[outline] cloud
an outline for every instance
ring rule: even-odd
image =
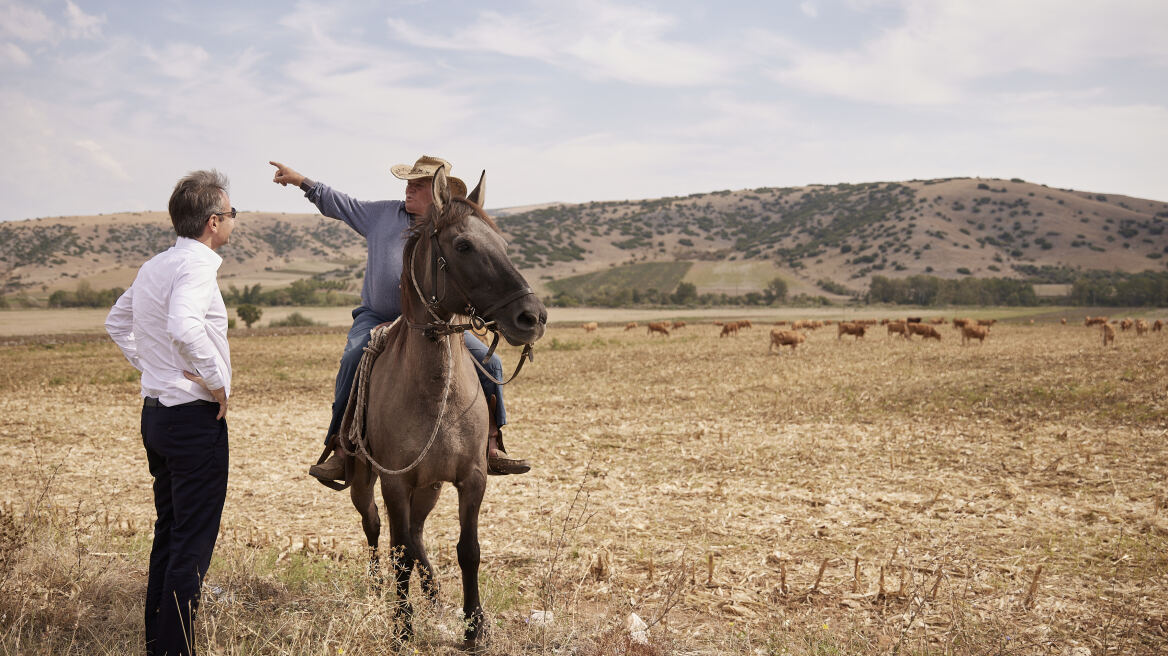
[[[67,32],[72,38],[92,38],[101,35],[101,25],[105,23],[105,16],[100,17],[87,14],[70,0],[66,0],[66,16],[68,25]]]
[[[867,102],[891,104],[940,104],[956,102],[974,94],[973,86],[981,80],[1018,72],[1070,77],[1105,61],[1144,57],[1163,66],[1168,60],[1168,43],[1159,35],[1160,27],[1168,22],[1168,3],[1125,0],[1108,3],[1068,3],[1055,0],[1036,0],[1021,3],[1010,0],[987,0],[977,3],[902,0],[899,4],[904,17],[901,23],[848,50],[817,50],[777,34],[753,33],[753,43],[772,56],[771,78],[804,90]]]
[[[8,42],[0,44],[0,64],[11,64],[20,67],[27,67],[32,61],[28,54],[16,44]]]
[[[729,61],[721,53],[669,38],[667,33],[678,24],[673,16],[640,8],[604,3],[554,6],[557,13],[543,13],[524,17],[483,10],[467,25],[444,35],[425,30],[405,20],[390,18],[387,24],[396,39],[419,48],[491,53],[535,60],[560,68],[570,69],[589,79],[616,80],[628,83],[655,86],[691,86],[716,82],[730,69]]]
[[[58,31],[57,25],[42,12],[36,9],[24,6],[10,0],[5,0],[0,5],[0,34],[28,43],[37,43],[50,41],[57,37]]]
[[[158,71],[168,77],[183,80],[188,80],[200,74],[210,59],[209,53],[200,46],[181,43],[169,43],[160,51],[147,47],[143,48],[143,54],[156,65]]]
[[[806,0],[800,3],[800,11],[806,16],[810,18],[816,18],[818,15],[818,9],[817,5],[809,0]]]
[[[111,174],[120,181],[127,181],[131,179],[119,162],[106,152],[102,146],[90,139],[84,139],[78,141],[74,144],[89,156],[93,162],[100,168]]]

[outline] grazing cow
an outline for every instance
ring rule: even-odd
[[[588,322],[583,324],[582,323],[582,327],[586,333],[595,332],[598,328],[598,322]]]
[[[834,322],[834,320],[832,320],[828,319],[823,322],[825,326],[829,326],[833,324]]]
[[[967,318],[954,318],[952,322],[955,330],[961,330],[968,325],[973,324],[974,320]]]
[[[948,321],[943,317],[935,317],[930,320],[930,324],[937,325],[945,325]]]
[[[1102,324],[1103,345],[1106,346],[1115,342],[1115,330],[1111,325],[1107,323]]]
[[[989,327],[995,324],[997,320],[995,319],[980,319],[976,321],[978,326]]]
[[[849,323],[845,322],[837,325],[837,342],[845,334],[852,335],[857,339],[864,337],[867,327],[866,325],[855,323]]]
[[[1149,326],[1147,322],[1143,319],[1138,319],[1135,323],[1135,327],[1137,336],[1142,336],[1147,334],[1149,330]]]
[[[626,325],[624,330],[627,331],[635,329],[638,327],[638,323],[634,321],[632,322],[628,322]]]
[[[1133,327],[1134,321],[1130,318],[1124,318],[1120,323],[1121,331],[1125,332]]]
[[[886,324],[888,335],[898,334],[902,337],[906,339],[910,337],[907,324],[899,321],[893,321]]]
[[[672,329],[677,330],[686,327],[686,321],[672,321]]]
[[[1084,320],[1084,325],[1088,327],[1095,325],[1100,325],[1104,324],[1108,322],[1108,317],[1104,316],[1086,316]]]
[[[753,326],[751,321],[748,319],[738,320],[737,324],[739,329],[752,329]]]
[[[724,325],[724,322],[716,320],[712,322],[713,324],[714,325],[720,327]]]
[[[782,346],[790,346],[793,353],[797,345],[805,342],[805,336],[799,332],[774,329],[770,332],[771,340],[768,353],[772,352],[777,345],[781,353]]]
[[[667,338],[670,334],[669,330],[665,322],[649,322],[647,325],[647,333],[650,337],[655,333],[660,333]]]
[[[1162,320],[1158,319],[1152,324],[1151,332],[1160,332],[1162,329],[1164,324]]]
[[[785,326],[789,323],[785,320],[779,320],[774,322],[775,327],[776,326]]]
[[[962,344],[965,344],[973,339],[977,339],[979,344],[984,342],[990,331],[989,326],[965,325],[962,329]]]
[[[738,322],[728,322],[723,325],[719,338],[729,336],[727,335],[737,336],[739,328]]]
[[[922,317],[908,317],[905,322],[911,324],[916,323],[922,323]]]
[[[924,339],[936,339],[937,341],[941,341],[941,335],[932,325],[920,323],[911,323],[906,325],[909,333],[921,335]],[[906,333],[906,339],[908,336]]]
[[[1067,323],[1067,319],[1064,317],[1060,319],[1061,326],[1062,325],[1066,325]]]

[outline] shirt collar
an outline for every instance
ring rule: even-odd
[[[175,248],[192,252],[197,258],[208,263],[212,264],[217,268],[221,265],[223,258],[217,254],[214,250],[197,240],[190,238],[179,236],[176,241]]]

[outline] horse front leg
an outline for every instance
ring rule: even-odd
[[[393,615],[397,625],[395,636],[398,641],[403,642],[411,640],[413,636],[412,620],[413,610],[409,598],[409,583],[416,557],[410,544],[410,510],[412,490],[393,477],[394,481],[382,480],[382,491],[389,521],[391,543],[390,562],[394,577]]]
[[[481,472],[477,472],[458,485],[459,501],[460,538],[457,547],[457,552],[462,578],[464,603],[463,610],[466,626],[464,634],[464,647],[472,651],[482,646],[479,642],[484,642],[485,619],[479,596],[478,575],[480,560],[480,551],[478,535],[478,516],[486,485],[485,475]]]
[[[368,572],[371,582],[371,589],[375,594],[379,594],[384,581],[381,572],[378,548],[380,529],[380,519],[374,495],[374,485],[375,478],[369,466],[363,466],[357,465],[350,491],[352,503],[361,516],[363,529],[370,549],[370,559],[368,567]]]
[[[435,571],[428,559],[423,540],[425,521],[437,502],[441,491],[441,483],[437,483],[432,486],[414,490],[410,511],[409,543],[412,552],[414,553],[424,592],[431,603],[437,605],[439,589]]]

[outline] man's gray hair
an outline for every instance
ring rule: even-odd
[[[221,206],[224,194],[228,193],[229,183],[227,177],[216,170],[212,169],[191,172],[177,183],[169,201],[169,212],[176,234],[181,237],[196,238],[201,236],[206,222],[210,215],[225,209]]]

